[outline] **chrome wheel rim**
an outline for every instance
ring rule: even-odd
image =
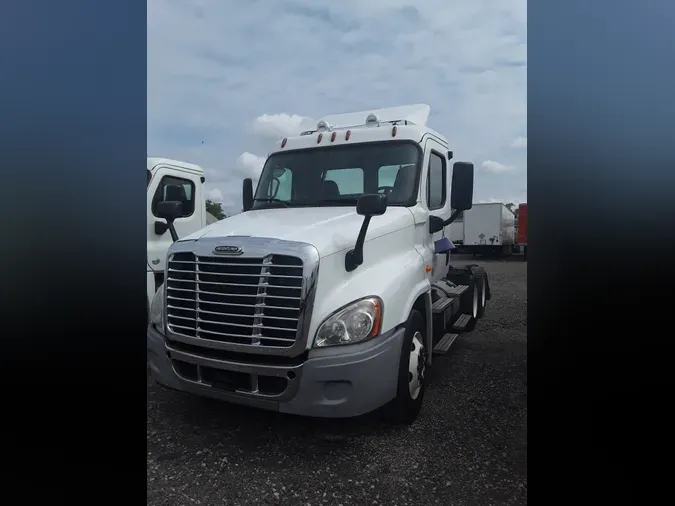
[[[412,399],[417,399],[423,386],[425,367],[425,359],[423,342],[423,338],[420,332],[418,331],[413,336],[410,353],[408,377],[410,395]]]

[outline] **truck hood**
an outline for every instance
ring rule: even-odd
[[[233,236],[254,236],[309,243],[316,247],[321,257],[354,247],[363,219],[352,207],[320,207],[318,208],[279,208],[250,211],[230,217],[208,226],[188,236],[182,240],[196,240],[202,238],[213,238]],[[389,233],[414,225],[412,213],[406,207],[389,207],[384,215],[372,217],[366,238],[368,241]]]

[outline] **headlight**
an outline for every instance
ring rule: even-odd
[[[314,347],[323,347],[359,343],[378,335],[381,327],[382,307],[382,301],[376,297],[370,297],[356,301],[332,315],[322,323],[317,332]]]
[[[152,300],[150,311],[150,321],[160,332],[164,333],[164,316],[163,312],[164,308],[164,304],[165,284],[162,284],[155,294]]]

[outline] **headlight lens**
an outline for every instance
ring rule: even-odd
[[[382,307],[382,301],[376,297],[369,297],[355,302],[333,314],[321,324],[318,330],[314,344],[315,347],[323,347],[359,343],[378,335],[381,327]]]
[[[162,284],[155,294],[152,301],[150,311],[150,321],[160,332],[164,333],[164,325],[163,316],[164,304],[165,284]]]

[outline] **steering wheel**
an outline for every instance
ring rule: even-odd
[[[382,186],[378,187],[378,193],[382,193],[380,191],[380,190],[384,190],[383,194],[384,193],[388,195],[393,190],[393,186]]]

